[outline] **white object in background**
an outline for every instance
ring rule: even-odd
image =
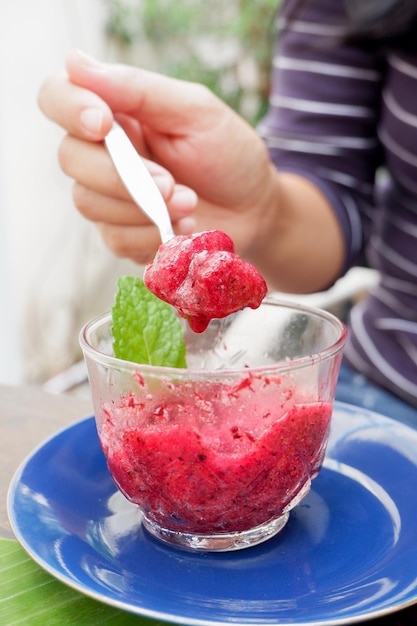
[[[8,245],[10,240],[7,236],[7,218],[0,187],[0,384],[18,384],[22,382],[21,359],[21,348],[19,339],[15,301],[11,268],[10,255]]]

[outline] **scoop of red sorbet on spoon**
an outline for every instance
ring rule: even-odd
[[[218,230],[212,230],[185,236],[176,236],[161,245],[153,261],[146,266],[144,274],[144,282],[148,289],[161,299],[177,308],[181,316],[187,319],[190,327],[199,334],[205,330],[212,319],[225,317],[246,307],[257,308],[261,303],[267,292],[266,282],[254,266],[240,258],[234,251],[234,244],[229,236]]]
[[[125,132],[119,123],[115,122],[105,139],[105,143],[121,179],[137,205],[158,227],[161,237],[162,243],[153,262],[145,268],[144,281],[149,290],[161,299],[176,307],[181,315],[187,319],[191,328],[196,332],[204,332],[211,319],[224,317],[246,307],[257,308],[266,294],[267,288],[265,281],[255,268],[235,254],[233,241],[224,233],[218,230],[207,231],[187,236],[174,236],[169,214],[166,204],[150,173]]]

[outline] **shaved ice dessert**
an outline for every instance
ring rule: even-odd
[[[143,391],[124,395],[118,406],[102,406],[99,429],[102,446],[115,482],[129,500],[139,505],[150,525],[155,524],[171,532],[194,533],[201,535],[246,531],[283,517],[299,494],[304,494],[322,464],[332,411],[331,402],[314,402],[303,404],[281,403],[281,381],[248,375],[237,382],[205,382],[194,384],[175,383],[170,380],[160,384],[166,388],[154,398],[148,383],[144,383]]]

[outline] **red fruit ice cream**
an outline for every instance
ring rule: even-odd
[[[257,308],[267,293],[267,286],[264,279],[254,267],[234,253],[234,243],[224,232],[213,230],[186,236],[178,236],[161,245],[153,261],[145,267],[144,283],[156,296],[177,308],[181,316],[187,319],[194,332],[204,332],[211,319],[225,317],[246,307]]]
[[[220,374],[216,382],[199,380],[168,380],[153,393],[154,381],[138,379],[137,391],[128,393],[117,403],[103,405],[98,420],[100,440],[115,482],[128,499],[140,506],[148,520],[170,530],[202,534],[244,531],[279,517],[304,489],[308,488],[309,482],[318,472],[323,460],[333,406],[329,402],[294,400],[294,394],[277,379],[258,376],[249,372],[229,380]]]

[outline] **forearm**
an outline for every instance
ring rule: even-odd
[[[342,273],[362,258],[370,233],[374,202],[374,176],[382,160],[377,131],[381,91],[384,80],[379,57],[363,46],[342,40],[339,30],[346,19],[344,3],[331,0],[313,0],[307,3],[299,3],[297,12],[291,13],[292,2],[284,2],[283,22],[274,59],[269,112],[258,127],[277,171],[276,191],[278,216],[274,236],[277,243],[256,252],[257,262],[272,284],[280,289],[299,290],[323,289]],[[269,268],[266,262],[267,253],[275,260]]]
[[[264,276],[270,288],[295,293],[308,293],[325,289],[339,277],[343,267],[345,252],[344,240],[340,226],[332,207],[321,191],[314,184],[298,175],[290,173],[279,173],[272,167],[270,185],[262,200],[264,207],[256,235],[244,254],[259,270]]]

